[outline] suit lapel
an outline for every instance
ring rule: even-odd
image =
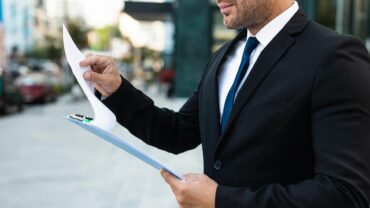
[[[237,41],[246,36],[246,31],[241,31],[238,35],[234,40],[229,42],[220,49],[216,56],[214,61],[210,62],[210,66],[208,67],[210,71],[208,76],[207,74],[204,81],[205,84],[204,89],[211,89],[211,91],[207,92],[203,98],[205,104],[203,108],[202,112],[206,112],[203,118],[203,124],[207,129],[205,137],[207,145],[207,148],[212,149],[211,153],[216,150],[216,146],[220,136],[220,113],[219,106],[218,75],[221,69],[221,67],[228,53],[233,47]]]
[[[229,120],[223,135],[221,135],[218,145],[221,143],[230,128],[233,124],[240,112],[244,107],[247,102],[252,96],[255,91],[274,66],[284,55],[288,50],[294,43],[292,35],[302,31],[305,26],[309,21],[304,14],[299,11],[285,27],[279,33],[262,52],[259,57],[247,79],[243,85],[235,101]]]

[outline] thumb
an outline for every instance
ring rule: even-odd
[[[83,77],[85,80],[94,82],[99,84],[100,83],[104,83],[104,78],[102,74],[99,74],[95,72],[89,71],[90,72],[85,72],[83,75]]]
[[[168,183],[171,187],[173,186],[177,186],[180,181],[181,180],[179,180],[174,176],[167,171],[163,169],[161,169],[160,172],[161,176],[163,177],[167,184]]]

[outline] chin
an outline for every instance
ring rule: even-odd
[[[223,22],[225,27],[229,29],[239,29],[244,27],[244,25],[240,25],[240,23],[236,20],[238,19],[234,18],[230,15],[228,16],[224,16]]]
[[[233,21],[229,19],[226,17],[224,17],[224,19],[223,23],[226,28],[231,29],[233,28]]]
[[[227,29],[239,29],[237,28],[232,25],[228,25],[224,24]]]
[[[239,26],[232,22],[229,22],[224,20],[224,26],[229,29],[239,29],[243,27],[241,26]]]

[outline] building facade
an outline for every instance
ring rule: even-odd
[[[5,63],[5,57],[4,40],[3,21],[3,0],[0,0],[0,76],[1,78],[1,74],[2,75]],[[0,93],[1,95],[1,91]]]
[[[301,6],[305,12],[310,18],[343,34],[352,34],[360,39],[365,42],[369,40],[370,36],[370,4],[369,0],[328,0],[324,1],[314,0],[298,0]]]
[[[33,15],[34,11],[35,0],[3,0],[3,18],[4,22],[5,44],[5,48],[8,53],[15,49],[15,48],[21,53],[25,52],[32,47],[33,39],[33,23],[34,19]]]

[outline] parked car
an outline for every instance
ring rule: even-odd
[[[23,111],[23,99],[19,89],[14,84],[14,78],[11,73],[7,72],[4,72],[2,76],[0,76],[0,114],[6,114],[12,112],[12,111],[19,112]]]
[[[70,92],[72,99],[72,101],[77,101],[81,100],[86,99],[86,97],[83,91],[78,83],[75,83],[71,89],[71,92]]]
[[[42,72],[33,72],[29,73],[19,77],[16,81],[16,85],[20,90],[22,95],[25,102],[29,103],[36,102],[40,102],[44,103],[51,102],[55,101],[57,98],[57,94],[54,88],[54,84],[52,79]]]

